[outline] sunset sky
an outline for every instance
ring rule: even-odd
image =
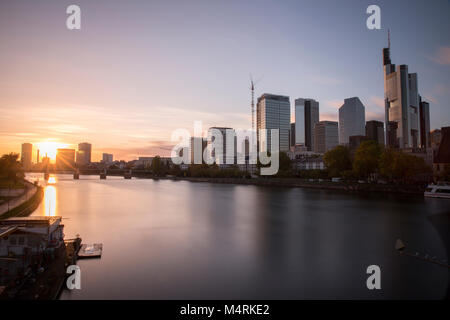
[[[20,151],[21,142],[36,143],[49,141],[75,148],[79,142],[90,142],[93,146],[93,161],[99,161],[102,152],[113,153],[115,159],[133,160],[139,156],[168,155],[173,144],[170,140],[172,131],[177,128],[193,129],[193,120],[202,120],[205,130],[210,126],[251,128],[249,73],[261,79],[256,88],[256,96],[265,92],[290,96],[292,105],[297,97],[307,97],[319,100],[321,119],[337,120],[337,110],[345,98],[359,96],[365,105],[367,119],[384,119],[382,50],[387,44],[387,28],[391,28],[391,54],[393,64],[409,64],[409,72],[418,72],[419,93],[430,103],[432,129],[450,125],[450,1],[283,1],[217,0],[115,1],[111,0],[29,1],[0,1],[0,154]],[[381,6],[381,30],[367,30],[366,25],[366,9],[371,3]],[[81,30],[66,29],[66,7],[77,3],[81,8]]]

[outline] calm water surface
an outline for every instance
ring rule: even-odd
[[[449,211],[450,200],[390,197],[378,195],[365,196],[327,191],[202,183],[179,181],[133,179],[129,181],[116,176],[101,181],[98,176],[81,176],[79,180],[73,180],[71,175],[55,175],[55,183],[46,186],[44,199],[34,215],[62,215],[67,239],[79,234],[85,243],[102,242],[104,247],[102,259],[78,261],[82,277],[82,290],[63,291],[61,299],[320,299],[327,298],[350,299],[383,298],[387,299],[422,298],[443,298],[446,294],[449,275],[448,269],[397,254],[394,249],[395,239],[400,238],[413,250],[447,259],[446,244],[431,217]],[[369,291],[366,286],[366,268],[373,264],[380,265],[382,274],[380,291]]]

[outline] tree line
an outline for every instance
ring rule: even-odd
[[[368,140],[362,142],[353,155],[348,147],[344,146],[338,146],[324,154],[324,161],[330,177],[341,177],[348,180],[355,179],[377,180],[380,178],[392,182],[398,182],[409,183],[419,181],[429,181],[432,175],[432,169],[426,164],[424,159],[392,148],[386,148],[375,141]]]

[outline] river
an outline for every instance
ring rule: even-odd
[[[54,184],[45,184],[44,199],[33,215],[59,215],[63,217],[65,237],[70,239],[79,233],[85,243],[103,243],[103,256],[99,259],[77,261],[81,271],[81,290],[63,291],[60,299],[406,299],[440,299],[445,297],[449,278],[449,269],[398,254],[394,249],[395,240],[400,237],[409,249],[447,260],[446,246],[430,216],[449,212],[450,200],[375,194],[363,195],[307,189],[236,185],[163,180],[137,179],[126,180],[121,177],[109,177],[101,181],[98,176],[81,176],[79,180],[73,180],[71,175],[54,175]],[[366,284],[368,265],[378,265],[381,269],[381,290],[368,290]],[[28,178],[33,180],[44,175],[30,174]]]

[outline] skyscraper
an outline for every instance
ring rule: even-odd
[[[338,135],[338,122],[330,121],[320,121],[315,125],[314,134],[315,138],[314,139],[314,152],[320,153],[324,153],[334,148],[339,144]]]
[[[408,73],[408,66],[404,65],[396,66],[391,63],[390,54],[390,47],[383,49],[384,79],[385,105],[385,122],[387,131],[393,130],[395,126],[388,124],[391,122],[397,122],[397,127],[395,135],[389,132],[386,134],[389,146],[402,148],[414,148],[418,147],[420,141],[419,136],[419,101],[417,75],[416,73]],[[389,141],[389,138],[395,137],[396,141]]]
[[[420,110],[419,114],[420,116],[420,147],[424,149],[431,148],[430,127],[430,116],[429,103],[425,101],[422,101],[422,99],[419,95],[419,106]]]
[[[295,131],[295,127],[296,123],[294,122],[295,123],[291,123],[290,134],[290,147],[291,147],[295,146],[296,142]]]
[[[76,161],[77,165],[86,165],[90,163],[91,161],[91,155],[92,145],[89,143],[83,142],[85,143],[79,143],[78,146],[78,150],[76,154]]]
[[[24,169],[28,169],[31,168],[32,162],[32,144],[30,143],[24,143],[22,144],[21,155],[21,162]]]
[[[295,100],[295,144],[298,144],[306,146],[308,151],[312,151],[314,147],[314,128],[315,124],[319,122],[319,102],[313,99],[299,98]]]
[[[56,168],[59,170],[72,170],[75,166],[75,149],[57,149],[56,160]]]
[[[372,120],[366,122],[366,135],[367,139],[372,140],[378,142],[378,144],[383,145],[385,144],[384,127],[384,126],[383,122],[374,120]]]
[[[432,131],[431,131],[430,135],[430,139],[431,145],[432,148],[437,150],[439,147],[441,140],[442,134],[440,129],[436,129]]]
[[[365,136],[365,108],[364,106],[358,97],[353,97],[344,100],[344,104],[339,108],[339,143],[344,145],[348,145],[350,136]]]
[[[285,152],[289,150],[290,113],[290,101],[288,96],[274,95],[265,93],[260,97],[258,98],[257,105],[257,133],[258,147],[259,151],[271,151],[271,133],[269,129],[279,129],[279,150]],[[261,129],[267,129],[268,131],[266,136],[262,136]]]
[[[398,122],[392,121],[390,121],[386,130],[386,145],[391,148],[399,148],[399,142],[397,138],[397,136]]]

